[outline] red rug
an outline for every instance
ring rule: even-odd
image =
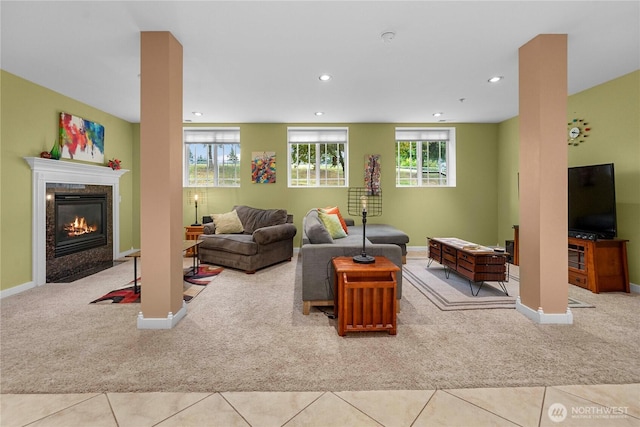
[[[183,284],[183,300],[188,303],[204,289],[219,274],[225,269],[221,267],[206,265],[200,265],[198,269],[194,273],[193,268],[188,268],[184,269]],[[140,299],[141,293],[134,293],[133,280],[123,287],[112,291],[90,303],[95,304],[107,304],[140,303]],[[143,290],[141,278],[137,279],[139,290]]]

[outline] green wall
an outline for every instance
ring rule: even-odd
[[[630,279],[631,283],[640,284],[640,104],[640,70],[629,74],[568,97],[567,121],[577,118],[587,121],[591,130],[586,141],[579,146],[565,146],[559,148],[568,149],[568,166],[577,166],[593,164],[614,163],[615,167],[618,237],[629,240],[627,247]],[[499,167],[498,206],[499,216],[498,235],[500,241],[513,238],[512,225],[518,223],[519,212],[517,188],[517,180],[519,148],[519,136],[518,119],[514,118],[501,123],[498,130],[499,147],[498,151]]]
[[[512,224],[518,224],[518,117],[497,124],[446,124],[456,128],[457,146],[457,186],[453,188],[396,188],[394,180],[394,131],[396,126],[435,126],[421,123],[376,123],[328,124],[322,126],[345,126],[349,128],[350,186],[363,186],[364,160],[366,154],[380,154],[384,200],[383,216],[368,219],[372,223],[390,223],[409,233],[411,246],[426,247],[426,236],[455,236],[483,244],[501,243],[513,236]],[[1,117],[0,133],[0,290],[31,282],[31,170],[23,159],[49,149],[57,137],[59,112],[66,111],[105,125],[106,158],[118,157],[129,171],[121,180],[120,219],[121,223],[120,252],[140,247],[139,189],[140,175],[140,149],[139,124],[130,123],[8,73],[0,70]],[[587,119],[592,127],[590,139],[579,147],[569,147],[569,165],[615,162],[619,236],[629,240],[629,265],[631,282],[640,283],[640,127],[640,70],[570,97],[568,119],[575,117]],[[347,189],[287,189],[286,168],[287,126],[318,126],[314,124],[287,124],[255,123],[223,125],[240,127],[243,162],[241,168],[242,183],[240,188],[184,189],[184,225],[192,224],[195,214],[193,205],[188,196],[197,191],[200,196],[198,216],[228,211],[235,203],[267,208],[282,207],[293,213],[296,225],[300,228],[302,217],[310,208],[337,204],[346,214]],[[253,151],[276,151],[278,175],[276,184],[251,184],[250,159]],[[224,126],[218,124],[198,126]]]
[[[131,169],[134,164],[132,152],[134,125],[82,103],[35,84],[4,71],[0,71],[1,114],[0,141],[0,231],[0,289],[5,289],[30,282],[32,265],[31,206],[32,180],[31,169],[22,157],[37,157],[41,151],[49,151],[57,138],[59,114],[64,111],[102,124],[105,128],[105,159],[116,157],[122,160],[122,169]],[[131,173],[123,174],[120,183],[121,200],[120,207],[120,252],[134,247],[132,217],[133,177]]]
[[[381,183],[383,194],[383,216],[369,218],[369,223],[389,223],[405,231],[410,237],[410,246],[426,247],[426,236],[456,236],[484,244],[495,244],[497,233],[497,124],[455,124],[457,152],[457,188],[395,188],[395,126],[434,126],[425,124],[359,123],[322,125],[349,127],[349,182],[351,186],[364,186],[365,154],[381,154]],[[294,215],[294,221],[300,230],[302,218],[310,208],[338,205],[347,216],[347,188],[287,188],[286,161],[287,126],[319,126],[314,124],[228,124],[224,126],[239,126],[241,137],[241,186],[237,188],[186,189],[184,193],[184,225],[193,224],[195,213],[192,199],[194,192],[199,194],[198,216],[229,211],[236,203],[265,208],[285,208]],[[251,184],[250,160],[251,152],[275,151],[277,159],[276,184]]]

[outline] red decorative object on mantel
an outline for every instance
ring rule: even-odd
[[[121,169],[121,162],[119,159],[115,158],[108,161],[108,167],[112,168],[113,170],[117,170]]]

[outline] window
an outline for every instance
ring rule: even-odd
[[[184,187],[240,187],[240,128],[184,128],[184,136],[185,153],[184,158]]]
[[[348,163],[347,156],[348,128],[288,128],[288,187],[348,187]]]
[[[396,128],[396,187],[455,186],[456,169],[455,164],[455,128]]]

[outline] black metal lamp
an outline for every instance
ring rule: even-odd
[[[197,226],[202,225],[198,223],[198,213],[197,215],[198,207],[198,196],[196,193],[194,197],[195,209],[195,222],[191,225],[193,226]]]
[[[362,264],[366,264],[375,263],[375,258],[366,254],[365,244],[366,240],[366,228],[367,216],[379,216],[382,212],[382,197],[380,188],[375,191],[365,187],[366,188],[349,188],[348,209],[350,215],[362,215],[363,230],[362,243],[362,249],[361,254],[353,257],[354,262]]]

